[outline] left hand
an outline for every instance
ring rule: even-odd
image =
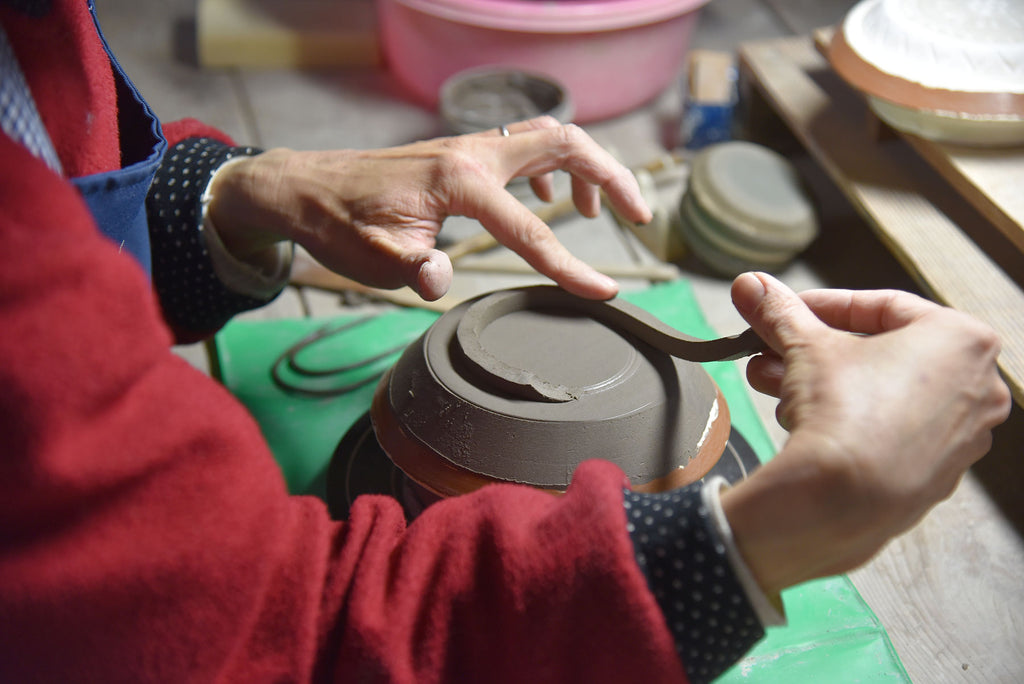
[[[595,217],[601,210],[601,189],[615,208],[630,221],[645,222],[652,218],[633,175],[576,125],[562,125],[548,116],[510,125],[508,138],[494,131],[431,140],[380,150],[296,151],[278,148],[228,165],[218,173],[211,188],[210,215],[227,247],[242,259],[284,238],[294,240],[330,269],[371,286],[392,288],[409,285],[428,301],[441,297],[450,287],[453,268],[447,255],[435,248],[435,239],[448,215],[461,215],[476,219],[502,243],[567,290],[583,297],[606,300],[617,293],[617,284],[573,256],[538,217],[504,188],[513,177],[529,177],[535,193],[543,200],[551,200],[551,171],[564,170],[571,174],[574,205],[584,216]]]

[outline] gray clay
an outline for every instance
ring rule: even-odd
[[[679,339],[685,337],[631,304],[619,300],[608,310],[549,286],[498,292],[463,304],[442,316],[402,357],[382,382],[375,403],[375,414],[386,411],[388,421],[401,430],[400,449],[410,445],[458,469],[501,481],[519,482],[550,489],[565,489],[577,465],[588,458],[606,458],[620,465],[634,484],[650,482],[685,467],[698,453],[711,433],[728,433],[728,412],[713,381],[699,364],[672,357],[631,333],[653,325],[662,328],[661,335]],[[484,356],[474,360],[466,354],[458,332],[469,311],[489,297],[497,297],[497,308],[484,307],[476,322],[470,319],[471,338]],[[568,399],[524,397],[523,385],[535,387],[538,379],[553,387],[567,388]],[[751,353],[750,338],[725,344],[727,351]],[[396,444],[394,434],[378,435],[396,463],[388,444]]]

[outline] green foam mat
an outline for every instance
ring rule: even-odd
[[[217,335],[215,347],[220,377],[225,386],[245,404],[260,425],[292,493],[324,496],[324,479],[327,466],[340,439],[369,408],[377,378],[398,358],[397,351],[331,378],[318,379],[320,389],[366,383],[339,396],[318,398],[287,393],[272,381],[271,368],[283,351],[320,329],[358,323],[296,354],[296,360],[305,367],[322,368],[365,360],[414,341],[439,315],[425,310],[403,309],[362,321],[351,315],[324,319],[292,319],[261,321],[233,321]],[[767,637],[720,678],[719,682],[910,682],[881,624],[845,575],[806,583],[783,592],[788,626],[768,629]],[[711,338],[718,335],[707,325],[687,281],[674,281],[622,296],[669,324],[696,337]],[[772,458],[773,447],[747,393],[745,381],[733,363],[712,363],[705,366],[726,397],[733,423],[762,461]],[[279,374],[288,382],[288,369],[283,363]]]

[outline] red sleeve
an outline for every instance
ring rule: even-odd
[[[87,681],[432,681],[647,682],[684,681],[670,634],[633,558],[622,505],[622,472],[605,462],[581,466],[570,492],[561,498],[517,486],[497,486],[434,506],[407,529],[397,502],[380,496],[360,499],[346,524],[330,522],[319,500],[289,496],[255,422],[224,389],[168,352],[170,339],[142,270],[99,234],[74,189],[0,133],[0,436],[0,672],[5,680]]]
[[[188,138],[199,137],[208,137],[233,146],[237,144],[231,137],[217,129],[193,118],[187,118],[167,123],[162,123],[162,130],[167,141],[168,149],[172,149],[178,143]]]

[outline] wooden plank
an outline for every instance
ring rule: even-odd
[[[867,566],[848,575],[883,623],[913,682],[1024,682],[1024,642],[1020,614],[1024,607],[1020,585],[1020,568],[1024,555],[1020,535],[995,507],[973,473],[968,473],[952,497],[935,508],[919,525],[895,540]]]
[[[988,149],[975,148],[931,142],[912,135],[904,135],[908,142],[974,206],[1019,249],[1024,251],[1024,171],[1024,147]]]
[[[999,362],[1017,401],[1024,404],[1024,292],[964,231],[926,198],[949,191],[929,180],[933,174],[901,140],[877,141],[870,139],[863,123],[863,107],[852,109],[848,89],[844,99],[822,88],[825,79],[811,77],[812,72],[828,72],[828,65],[807,37],[746,44],[740,50],[741,66],[809,151],[864,216],[903,266],[940,302],[976,316],[996,329],[1005,344]]]
[[[203,67],[334,67],[375,65],[380,63],[375,10],[371,0],[203,0],[199,0],[197,10],[197,43],[199,62]]]

